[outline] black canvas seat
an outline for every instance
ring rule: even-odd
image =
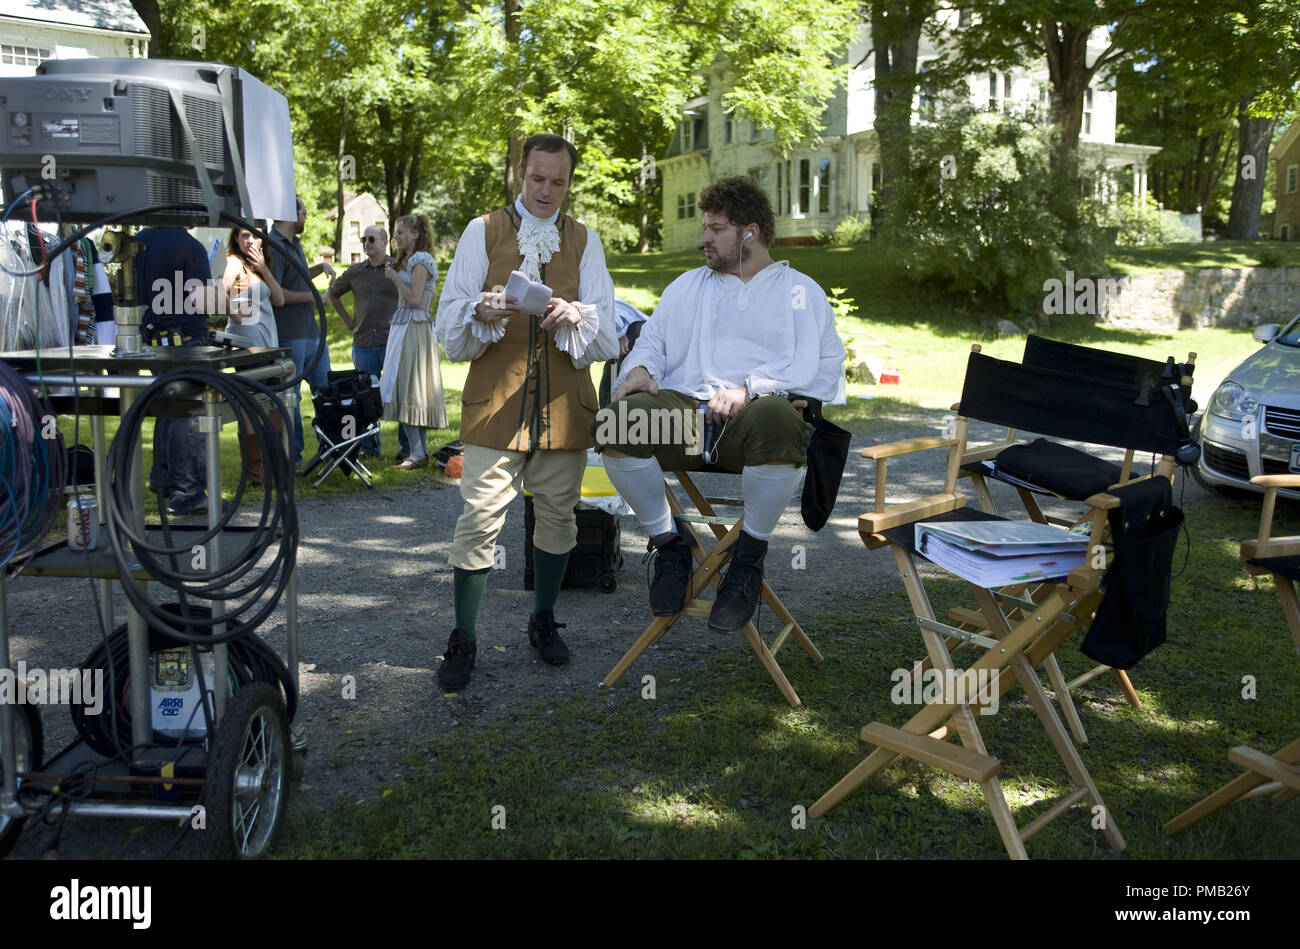
[[[1300,556],[1292,556],[1290,557],[1260,558],[1251,559],[1245,562],[1252,566],[1258,567],[1267,572],[1280,575],[1292,581],[1300,581]]]
[[[373,474],[360,459],[360,443],[379,433],[383,407],[378,388],[370,374],[356,369],[328,372],[326,385],[312,390],[315,415],[312,426],[318,440],[319,450],[304,466],[304,474],[309,474],[320,465],[326,468],[313,484],[318,487],[334,470],[342,468],[344,475],[356,474],[368,487],[372,487]]]

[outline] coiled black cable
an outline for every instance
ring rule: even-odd
[[[126,624],[120,624],[106,641],[97,645],[81,664],[82,669],[103,673],[104,680],[113,683],[107,701],[112,704],[96,715],[88,715],[83,703],[70,705],[74,727],[90,747],[101,754],[111,757],[119,756],[119,748],[132,746],[130,702],[129,643]],[[258,636],[251,635],[230,643],[228,649],[228,674],[234,689],[255,682],[266,682],[281,689],[285,699],[287,714],[291,721],[297,706],[297,694],[285,663],[271,647]],[[181,642],[152,627],[149,631],[151,652],[181,646]],[[199,704],[207,718],[213,683],[204,682],[204,702]],[[180,607],[176,604],[166,604],[161,608],[177,619]],[[200,647],[190,647],[196,673],[200,670],[195,653],[211,651]],[[203,738],[185,739],[184,743],[201,743]],[[213,722],[206,721],[208,735],[212,734]],[[197,613],[208,613],[205,609],[195,607]]]
[[[50,424],[55,416],[48,403],[34,392],[31,385],[6,362],[0,361],[0,569],[22,553],[36,548],[43,540],[59,511],[67,478],[67,459],[61,434]]]
[[[126,596],[151,625],[184,642],[206,643],[231,641],[257,629],[277,607],[295,563],[299,529],[293,495],[295,473],[270,417],[256,396],[269,396],[284,417],[284,408],[272,388],[256,380],[200,368],[181,368],[163,374],[141,392],[124,415],[109,452],[106,498],[106,530],[115,555],[115,565]],[[224,531],[237,511],[247,485],[248,447],[242,446],[240,478],[233,501],[226,506],[215,526],[199,531],[188,531],[177,546],[163,505],[162,514],[163,545],[152,543],[135,522],[132,494],[132,462],[149,407],[157,400],[168,398],[167,389],[176,382],[196,383],[216,392],[251,429],[252,436],[262,443],[266,483],[260,521],[249,533],[249,543],[232,561],[209,570],[194,562],[197,550],[222,536],[237,536]],[[180,616],[155,604],[132,578],[132,554],[151,577],[178,594]],[[189,598],[225,603],[224,615],[202,615]],[[212,631],[220,623],[227,623],[227,630],[218,637]],[[269,553],[271,562],[259,567],[259,562]],[[218,497],[208,503],[222,503]]]

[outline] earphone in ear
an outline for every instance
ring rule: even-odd
[[[754,238],[754,234],[751,230],[750,232],[747,232],[744,239],[746,240]]]

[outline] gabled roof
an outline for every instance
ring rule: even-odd
[[[346,190],[344,192],[344,212],[346,217],[356,203],[365,198],[371,198],[383,211],[383,205],[371,192],[362,192],[358,193]],[[338,211],[337,207],[332,207],[329,211],[325,212],[324,217],[333,217],[337,216]]]
[[[1274,148],[1270,150],[1269,160],[1278,161],[1287,153],[1300,135],[1300,118],[1298,118],[1283,135]]]
[[[35,21],[43,24],[81,26],[149,36],[150,32],[144,22],[135,11],[129,0],[4,0],[0,13],[0,17]]]

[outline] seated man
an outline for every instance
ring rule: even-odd
[[[744,525],[709,618],[710,629],[734,632],[750,620],[760,594],[767,542],[796,487],[812,430],[785,396],[798,394],[824,401],[843,401],[845,348],[837,335],[832,311],[822,289],[808,277],[769,257],[775,223],[767,196],[750,177],[732,177],[704,188],[700,196],[706,266],[687,272],[669,285],[627,359],[615,387],[615,402],[592,424],[610,479],[646,529],[658,555],[649,597],[655,616],[673,616],[683,608],[692,562],[689,548],[674,526],[664,489],[663,470],[694,470],[708,461],[742,474]],[[700,405],[706,406],[706,420],[720,429],[715,458],[704,455],[696,425]]]

